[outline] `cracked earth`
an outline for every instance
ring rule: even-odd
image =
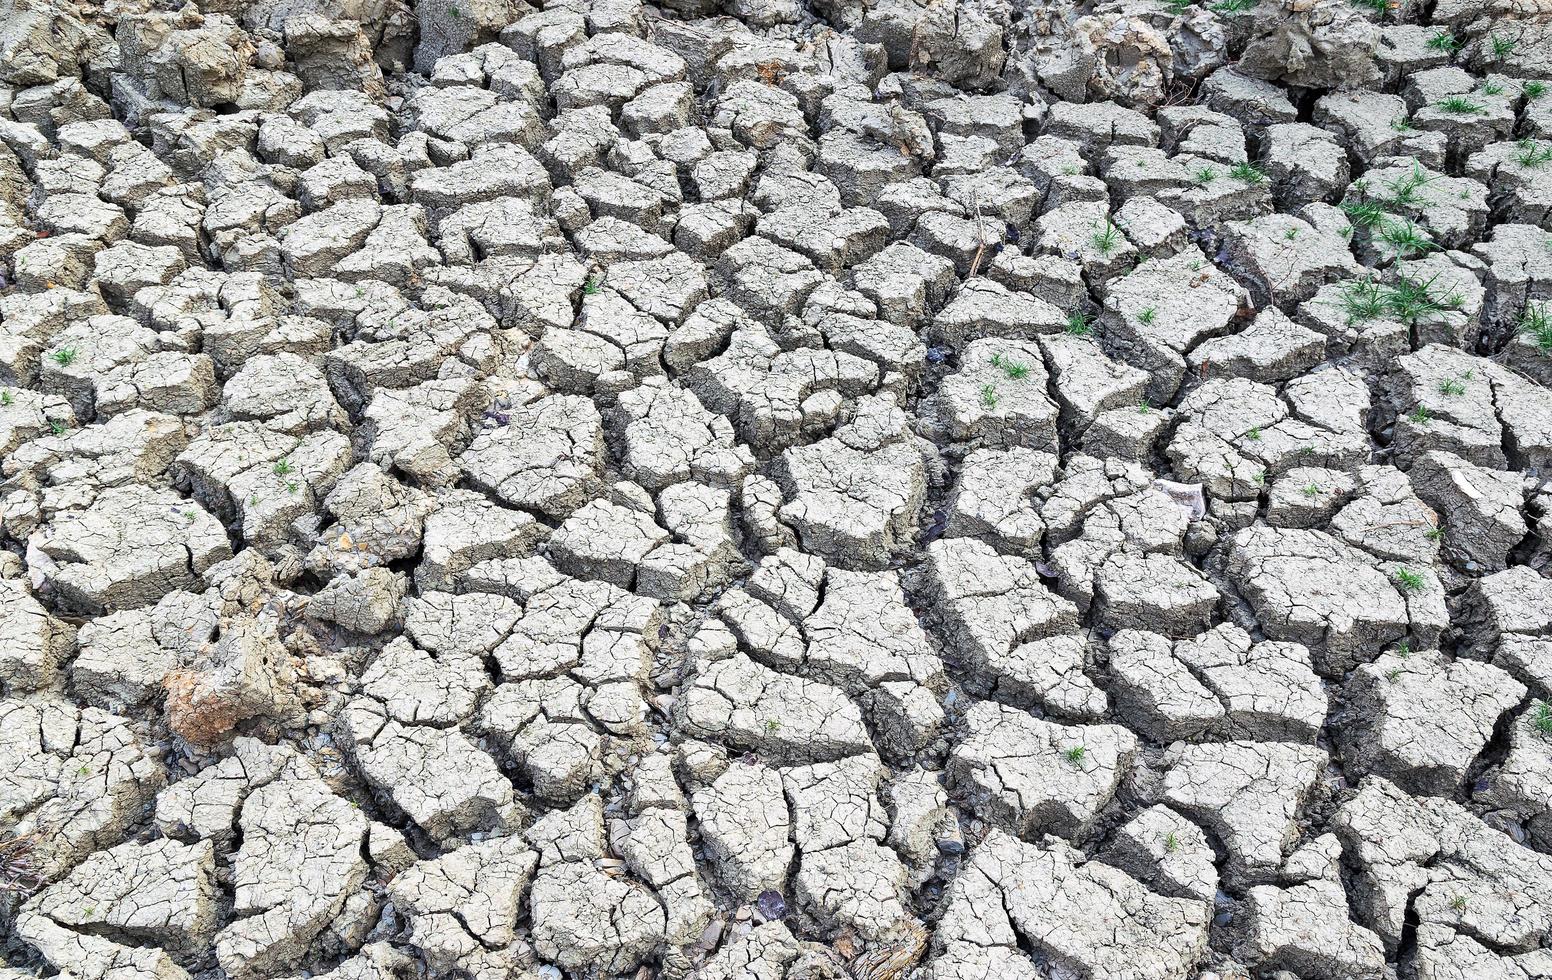
[[[1532,0],[201,0],[0,0],[0,980],[789,980],[1547,980],[1552,977],[1552,51],[1552,6]]]

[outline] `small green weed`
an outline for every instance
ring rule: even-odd
[[[1426,252],[1437,247],[1430,237],[1417,225],[1409,220],[1382,223],[1380,230],[1380,238],[1403,259]]]
[[[1407,416],[1408,420],[1417,425],[1424,426],[1430,423],[1433,417],[1433,413],[1425,406],[1419,405]]]
[[[1075,765],[1080,765],[1086,757],[1086,746],[1078,745],[1069,748],[1064,751],[1063,756],[1068,763]]]
[[[1546,304],[1527,304],[1519,324],[1520,331],[1530,335],[1537,346],[1543,353],[1552,354],[1552,316]]]
[[[1075,336],[1091,336],[1093,332],[1089,317],[1081,311],[1075,310],[1068,315],[1065,330],[1067,334]]]
[[[1385,216],[1384,211],[1380,204],[1374,201],[1361,200],[1357,201],[1344,202],[1340,205],[1341,209],[1352,224],[1359,227],[1370,228],[1380,224]]]
[[[67,367],[74,363],[78,357],[78,351],[72,347],[64,347],[53,352],[51,356],[52,360],[61,367]]]
[[[1102,228],[1097,229],[1091,238],[1091,242],[1095,249],[1103,256],[1108,256],[1118,248],[1120,243],[1120,232],[1112,222],[1107,219]]]
[[[1423,282],[1403,275],[1396,285],[1390,288],[1386,297],[1386,305],[1396,317],[1410,324],[1414,324],[1423,319],[1460,308],[1462,298],[1455,292],[1440,297],[1434,290],[1436,275]]]
[[[1479,114],[1485,111],[1485,107],[1463,96],[1456,95],[1445,98],[1436,103],[1437,107],[1445,112],[1458,115],[1470,115]]]
[[[982,386],[980,390],[980,400],[982,405],[988,409],[994,409],[998,403],[1000,399],[993,384],[987,383]]]
[[[1393,574],[1393,580],[1398,590],[1405,594],[1416,592],[1425,586],[1426,580],[1422,574],[1405,567],[1398,567]]]
[[[1428,203],[1419,196],[1419,191],[1438,178],[1428,174],[1420,165],[1414,162],[1411,172],[1395,179],[1386,185],[1390,195],[1388,201],[1393,207],[1422,206]]]
[[[1461,49],[1462,43],[1454,34],[1448,31],[1441,30],[1430,37],[1426,43],[1428,49],[1439,51],[1452,56]]]
[[[1381,286],[1372,279],[1354,280],[1343,288],[1341,296],[1349,324],[1363,323],[1377,319],[1384,315],[1387,309]]]
[[[1236,179],[1249,184],[1260,184],[1266,182],[1267,176],[1264,172],[1254,165],[1246,161],[1233,165],[1229,172],[1230,176]]]
[[[1493,34],[1490,39],[1491,50],[1495,59],[1502,60],[1508,57],[1515,49],[1518,43],[1517,39]]]
[[[1516,145],[1515,160],[1523,167],[1530,169],[1539,169],[1552,161],[1552,146],[1544,146],[1531,139],[1527,138],[1519,141]]]
[[[1158,312],[1156,307],[1151,306],[1140,311],[1137,317],[1139,321],[1145,325],[1151,325],[1156,321]]]
[[[1552,707],[1544,701],[1538,703],[1532,718],[1532,724],[1542,736],[1552,738]]]
[[[1011,380],[1025,380],[1029,374],[1029,367],[1021,363],[1007,359],[1000,354],[994,354],[991,360],[992,365],[1001,369]]]

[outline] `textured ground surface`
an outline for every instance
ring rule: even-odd
[[[534,0],[201,0],[3,0],[0,30],[0,980],[60,975],[78,980],[559,980],[564,977],[938,980],[1547,980],[1552,966],[1552,489],[1552,11],[1532,0],[1052,0]]]

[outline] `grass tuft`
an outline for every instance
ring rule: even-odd
[[[1538,732],[1545,737],[1552,738],[1552,707],[1543,701],[1538,703],[1532,718],[1532,723]]]
[[[1532,340],[1543,353],[1552,354],[1552,313],[1549,313],[1547,304],[1527,304],[1519,324],[1519,331],[1529,334]]]
[[[1370,201],[1352,201],[1342,203],[1340,207],[1351,223],[1356,226],[1364,228],[1371,228],[1381,223],[1385,216],[1383,209],[1378,202]]]
[[[1358,324],[1378,319],[1384,315],[1387,309],[1381,286],[1372,279],[1353,280],[1342,289],[1342,300],[1349,324]]]
[[[1427,47],[1432,50],[1440,51],[1452,56],[1462,48],[1462,42],[1450,31],[1441,30],[1432,35],[1426,43]]]
[[[1405,220],[1380,223],[1380,237],[1388,245],[1403,259],[1438,248],[1428,235],[1414,222]]]
[[[1414,162],[1410,173],[1397,178],[1386,185],[1390,193],[1388,203],[1393,207],[1424,206],[1428,203],[1422,199],[1419,192],[1437,178],[1428,174],[1418,163]]]
[[[994,354],[991,360],[992,366],[999,368],[1012,380],[1025,380],[1029,374],[1029,369],[1027,365],[1009,359],[1000,354]]]
[[[1445,98],[1436,103],[1437,107],[1443,111],[1453,114],[1462,115],[1470,115],[1479,114],[1485,111],[1485,107],[1463,96],[1456,95]]]
[[[1247,162],[1241,162],[1233,166],[1228,173],[1234,178],[1249,184],[1260,184],[1266,182],[1267,176],[1264,172],[1254,165]]]
[[[1396,317],[1410,324],[1414,324],[1422,319],[1458,309],[1463,301],[1456,292],[1441,296],[1434,291],[1436,275],[1423,282],[1403,275],[1396,285],[1390,288],[1385,298],[1387,306]]]
[[[1091,242],[1096,250],[1103,256],[1108,256],[1118,248],[1120,243],[1120,232],[1113,223],[1107,219],[1102,227],[1097,229],[1091,238]]]
[[[1527,137],[1516,144],[1515,160],[1523,167],[1530,169],[1539,169],[1552,161],[1552,146],[1544,146]]]
[[[1404,567],[1398,567],[1393,574],[1393,580],[1398,590],[1405,594],[1409,594],[1422,589],[1426,584],[1426,578],[1420,573]]]

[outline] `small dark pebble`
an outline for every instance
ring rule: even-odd
[[[964,846],[962,841],[954,838],[939,839],[935,842],[938,849],[941,853],[949,855],[958,855],[964,853]]]
[[[760,914],[768,921],[781,919],[785,917],[787,910],[786,902],[780,892],[773,890],[766,890],[759,895],[756,901],[756,907]]]
[[[926,358],[929,363],[936,364],[944,363],[950,357],[950,350],[942,346],[932,346],[927,349]]]
[[[938,539],[945,532],[948,518],[947,508],[940,508],[935,510],[931,521],[923,533],[924,537],[924,543],[930,543]]]

